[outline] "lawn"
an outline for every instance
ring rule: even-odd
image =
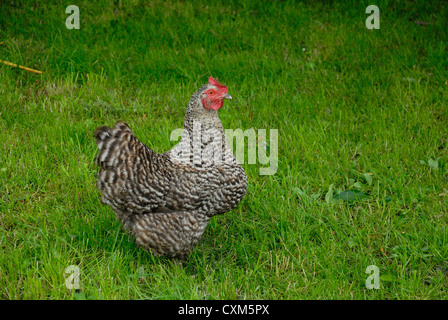
[[[38,74],[0,63],[0,298],[10,299],[448,299],[448,141],[448,3],[440,1],[375,1],[380,10],[380,29],[366,29],[368,1],[240,1],[85,1],[0,1],[0,59],[44,72]],[[124,233],[110,208],[101,204],[96,184],[94,159],[97,152],[93,131],[98,127],[124,119],[143,142],[160,154],[177,144],[169,138],[174,129],[183,128],[183,117],[190,97],[211,76],[218,78],[234,97],[218,112],[225,129],[278,130],[278,170],[272,175],[260,175],[261,163],[243,163],[249,182],[247,195],[234,211],[213,218],[198,246],[181,266],[169,259],[156,257],[141,249]],[[80,29],[67,29],[65,8],[71,4],[79,6]],[[367,267],[377,266],[379,289],[369,287]],[[68,281],[71,267],[81,272],[76,283]]]

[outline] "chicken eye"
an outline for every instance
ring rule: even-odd
[[[214,91],[209,91],[209,94],[212,95],[214,94]]]

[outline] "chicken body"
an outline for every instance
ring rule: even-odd
[[[127,124],[118,121],[113,128],[101,127],[95,131],[99,153],[95,161],[100,168],[98,175],[97,185],[102,194],[101,202],[111,207],[123,225],[136,239],[137,244],[157,255],[185,259],[201,238],[211,217],[225,213],[235,208],[245,195],[247,188],[247,178],[244,170],[231,151],[226,140],[223,127],[216,111],[223,105],[223,99],[230,97],[227,93],[227,88],[210,77],[209,83],[203,86],[191,97],[184,120],[184,128],[181,140],[173,149],[162,154],[156,153],[137,139]]]

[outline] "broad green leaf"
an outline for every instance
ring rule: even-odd
[[[434,160],[430,158],[428,161],[428,163],[429,167],[435,170],[437,170],[439,166],[438,161],[438,159]]]
[[[340,192],[339,194],[334,197],[334,199],[345,201],[361,201],[370,197],[366,194],[358,190],[350,189],[352,190],[348,190]]]
[[[333,201],[333,185],[332,183],[329,187],[329,189],[325,197],[325,200],[327,204],[331,204]]]
[[[373,181],[372,176],[368,173],[364,173],[363,175],[366,180],[366,181],[370,187],[371,186],[372,186]]]

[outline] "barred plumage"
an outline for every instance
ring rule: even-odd
[[[97,185],[102,194],[101,202],[111,207],[122,224],[136,239],[137,244],[157,255],[174,257],[182,259],[188,256],[202,236],[211,217],[228,212],[237,206],[246,193],[247,185],[247,178],[244,170],[231,151],[225,138],[223,127],[217,113],[225,98],[231,98],[227,93],[227,88],[210,77],[209,84],[204,85],[191,97],[184,120],[184,128],[181,140],[173,149],[159,155],[137,139],[125,122],[117,122],[113,128],[100,127],[95,132],[99,153],[96,158],[96,163],[100,168],[98,175]]]

